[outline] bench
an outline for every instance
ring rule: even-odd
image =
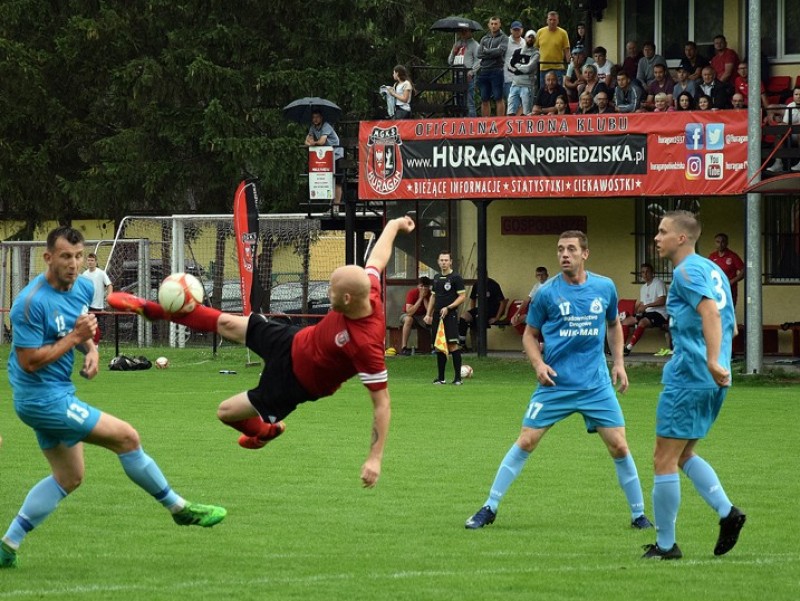
[[[792,349],[791,354],[795,357],[800,357],[800,322],[794,322],[780,325],[762,324],[762,351],[764,355],[775,355],[779,354],[779,331],[791,331],[792,335]],[[744,354],[746,345],[746,334],[744,324],[738,324],[739,334],[733,339],[733,353],[738,354]]]
[[[409,336],[409,345],[411,348],[414,334],[416,331],[417,342],[416,349],[417,353],[424,354],[430,353],[432,349],[432,343],[430,329],[422,329],[414,326]],[[396,349],[399,353],[402,346],[402,326],[387,326],[387,333],[388,346]]]

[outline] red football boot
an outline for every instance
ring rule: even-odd
[[[274,424],[264,424],[269,427],[269,428],[267,433],[256,436],[241,435],[238,440],[238,444],[242,447],[248,449],[255,450],[263,448],[265,445],[285,432],[286,427],[284,421],[280,421]]]

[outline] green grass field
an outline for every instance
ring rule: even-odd
[[[483,504],[498,464],[515,438],[533,386],[533,373],[523,360],[467,358],[476,374],[464,387],[433,387],[434,360],[428,356],[389,360],[394,420],[378,488],[361,489],[358,475],[369,444],[372,404],[359,382],[349,381],[335,397],[302,406],[287,420],[287,434],[261,451],[245,451],[235,444],[237,433],[217,422],[214,412],[219,401],[256,384],[258,368],[244,368],[244,350],[226,345],[216,359],[202,351],[147,351],[151,359],[164,352],[173,363],[167,371],[103,372],[92,383],[76,378],[80,398],[133,423],[140,433],[145,450],[157,460],[174,488],[188,499],[225,505],[229,512],[226,522],[207,530],[174,526],[167,512],[127,479],[114,456],[103,449],[86,448],[86,481],[21,547],[19,569],[0,571],[0,599],[143,599],[327,600],[422,599],[585,599],[644,600],[739,599],[796,600],[800,591],[800,522],[798,514],[800,444],[796,430],[800,409],[797,382],[737,380],[708,442],[698,451],[715,466],[732,500],[749,514],[739,545],[726,557],[713,557],[718,520],[684,477],[677,537],[685,557],[677,562],[640,561],[641,545],[655,541],[654,532],[631,531],[628,512],[611,462],[599,438],[585,434],[576,415],[552,429],[502,503],[496,524],[479,531],[465,531],[463,521]],[[29,487],[48,472],[33,435],[14,415],[7,380],[0,382],[0,535],[16,512]],[[636,458],[651,518],[652,452],[659,373],[650,367],[630,370],[631,390],[622,398],[630,446]],[[238,375],[219,375],[219,369],[236,369]]]

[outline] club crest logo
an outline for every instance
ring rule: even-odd
[[[401,150],[402,142],[399,136],[398,128],[394,126],[389,128],[375,127],[369,135],[367,145],[367,154],[366,175],[369,186],[378,194],[387,195],[395,191],[400,185],[403,175],[403,166]]]
[[[348,343],[350,339],[349,333],[346,329],[336,334],[335,339],[335,343],[339,348],[344,347]]]
[[[255,253],[255,249],[257,242],[257,234],[252,232],[246,232],[241,235],[241,239],[243,252],[243,263],[244,269],[248,272],[253,272],[253,261]]]
[[[594,314],[598,314],[603,313],[605,309],[604,310],[602,299],[596,297],[591,304],[590,308],[590,312]]]

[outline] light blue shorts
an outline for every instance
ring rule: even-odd
[[[583,416],[587,432],[594,433],[598,427],[610,428],[625,426],[624,418],[613,385],[609,385],[589,390],[556,390],[540,385],[533,394],[523,419],[522,426],[536,429],[549,427],[575,413],[579,413]]]
[[[35,431],[40,448],[44,450],[53,448],[62,443],[70,447],[80,442],[88,436],[97,423],[101,415],[101,411],[85,403],[72,394],[67,394],[59,398],[53,399],[45,403],[33,402],[15,403],[15,409],[20,419]]]
[[[657,409],[656,434],[661,437],[687,440],[702,439],[708,434],[718,415],[727,394],[728,388],[686,389],[668,386],[664,388],[659,398]]]

